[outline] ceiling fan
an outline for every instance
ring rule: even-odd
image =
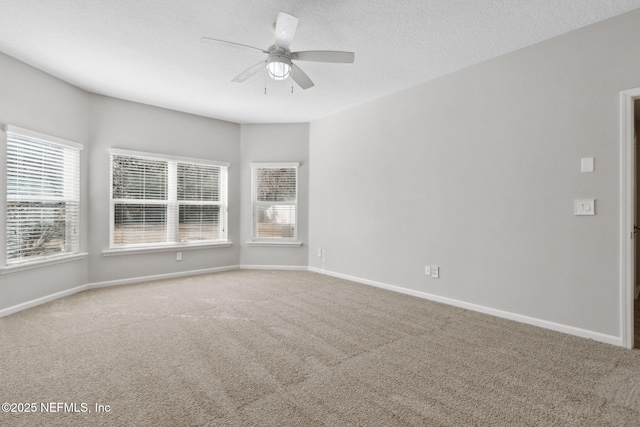
[[[354,63],[354,53],[342,51],[307,51],[291,52],[289,48],[295,34],[299,18],[280,11],[275,26],[275,43],[266,50],[255,47],[229,41],[206,37],[202,37],[199,41],[207,43],[225,43],[258,50],[268,55],[266,59],[253,66],[241,73],[231,81],[236,82],[243,82],[266,67],[267,73],[273,80],[280,81],[285,80],[290,76],[303,90],[315,86],[312,81],[293,61],[306,61],[336,63]]]

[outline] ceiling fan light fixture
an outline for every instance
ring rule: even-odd
[[[276,81],[284,81],[290,77],[299,87],[305,90],[314,86],[313,82],[297,65],[292,63],[292,59],[298,61],[306,61],[332,63],[354,63],[354,52],[324,50],[320,51],[303,51],[291,52],[289,48],[295,34],[298,23],[297,17],[280,11],[275,26],[275,43],[265,50],[260,48],[225,40],[203,37],[199,40],[205,42],[222,43],[257,50],[268,55],[266,59],[259,62],[235,77],[232,81],[240,83],[266,69],[270,78]]]
[[[273,80],[278,81],[282,81],[288,78],[290,74],[291,68],[291,62],[290,58],[284,55],[277,55],[272,54],[268,58],[266,62],[266,66],[268,74]]]

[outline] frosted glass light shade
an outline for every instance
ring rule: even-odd
[[[290,59],[285,56],[273,55],[267,59],[267,70],[269,75],[273,80],[280,81],[284,80],[289,77],[291,69],[291,63]]]

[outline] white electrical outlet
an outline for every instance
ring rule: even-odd
[[[434,278],[439,278],[439,267],[437,266],[432,266],[431,269],[431,277]]]
[[[176,261],[181,261],[182,259],[182,252],[177,252],[176,255]]]
[[[430,276],[431,274],[431,266],[425,266],[425,275]]]
[[[322,248],[318,248],[317,251],[317,255],[318,257],[322,257],[323,255],[323,250]]]

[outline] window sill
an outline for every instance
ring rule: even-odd
[[[233,242],[215,242],[217,243],[193,244],[178,244],[158,246],[140,247],[118,248],[110,249],[102,251],[103,256],[111,256],[126,255],[148,253],[153,253],[168,252],[215,248],[224,247],[231,247]]]
[[[247,246],[260,247],[300,247],[304,244],[302,242],[294,241],[251,241],[246,243]]]
[[[3,267],[0,267],[0,275],[2,275],[21,271],[43,267],[52,265],[74,261],[86,258],[88,254],[86,253],[74,253],[76,254],[65,255],[54,257],[47,259],[21,263],[7,266]]]

